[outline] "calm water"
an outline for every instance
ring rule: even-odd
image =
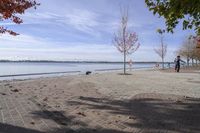
[[[15,79],[31,78],[45,76],[51,76],[67,74],[71,73],[73,74],[77,73],[82,74],[86,72],[87,71],[92,71],[92,72],[96,71],[100,72],[108,70],[122,69],[123,68],[123,64],[121,63],[44,63],[20,62],[1,62],[0,65],[0,80]],[[134,64],[132,65],[133,69],[138,69],[151,68],[155,66],[155,64],[153,63],[137,63],[139,64]],[[129,67],[127,64],[127,68]]]

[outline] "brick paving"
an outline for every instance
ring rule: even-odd
[[[39,89],[32,90],[34,88],[28,87],[30,82],[24,82],[27,86],[27,92],[20,89],[21,82],[14,83],[0,84],[0,133],[74,133],[148,133],[200,133],[200,99],[196,98],[173,95],[148,93],[139,94],[129,99],[121,98],[116,99],[111,96],[105,96],[95,92],[91,94],[87,93],[87,89],[83,91],[86,93],[75,94],[72,89],[65,90],[66,97],[58,92],[60,96],[57,100],[48,90],[48,88],[53,88],[53,86],[49,86],[44,82],[39,83],[34,87]],[[52,95],[52,100],[44,97],[49,95]],[[82,87],[80,83],[80,89],[84,89],[85,85]],[[89,83],[90,88],[95,87],[90,84]],[[59,86],[56,87],[59,91]],[[41,92],[41,85],[43,87]],[[32,91],[32,93],[27,93]]]

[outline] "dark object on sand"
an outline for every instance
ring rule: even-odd
[[[129,119],[133,119],[133,120],[137,118],[133,116],[129,116]]]
[[[86,71],[86,75],[89,75],[93,72],[90,71]]]
[[[31,121],[33,122],[30,122],[30,124],[35,125],[35,122]]]
[[[17,89],[14,89],[10,91],[14,92],[19,92],[19,90]]]
[[[0,92],[1,95],[6,95],[6,93],[4,93]]]
[[[86,117],[86,116],[83,112],[79,112],[76,114]]]

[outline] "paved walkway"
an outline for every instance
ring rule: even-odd
[[[98,91],[93,91],[96,89],[94,84],[79,80],[71,78],[66,78],[62,80],[47,79],[27,82],[23,81],[6,83],[0,84],[0,133],[200,133],[200,99],[191,97],[157,93],[141,93],[133,96],[132,98],[126,99],[126,97],[116,98],[116,96],[100,94]],[[67,82],[68,87],[61,85],[63,81]],[[22,87],[26,89],[21,89]]]

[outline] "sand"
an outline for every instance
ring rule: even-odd
[[[171,70],[166,70],[162,71],[156,70],[131,71],[129,75],[123,75],[118,72],[111,72],[98,74],[65,76],[61,77],[42,78],[29,80],[13,81],[2,82],[0,85],[0,99],[4,101],[0,103],[1,118],[0,131],[13,132],[9,129],[17,129],[21,132],[33,132],[37,133],[44,132],[50,132],[54,133],[61,132],[95,132],[107,133],[156,132],[200,132],[200,117],[199,113],[200,109],[200,69],[191,69],[190,71],[182,69],[180,73],[176,73]],[[4,112],[10,112],[9,114],[11,121],[6,121],[7,117]],[[15,116],[18,116],[22,124],[18,125]],[[13,110],[17,111],[16,115],[11,111]],[[3,129],[8,126],[10,128]]]

